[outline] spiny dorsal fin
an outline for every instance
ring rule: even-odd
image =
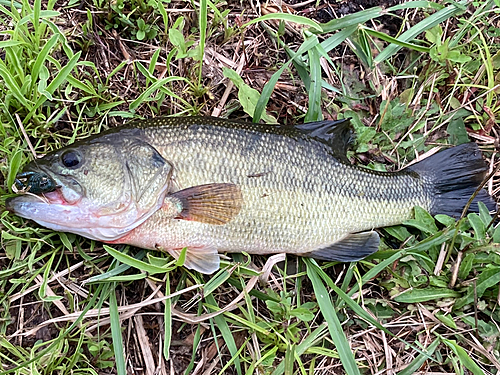
[[[348,146],[353,142],[353,132],[350,123],[350,118],[335,121],[331,120],[318,121],[295,125],[295,128],[301,132],[330,145],[333,153],[337,158],[345,162],[350,163],[346,155]]]
[[[380,240],[378,233],[374,231],[365,232],[350,234],[341,240],[326,247],[302,255],[321,260],[345,262],[351,262],[360,260],[378,251]]]
[[[213,183],[191,187],[171,194],[165,199],[168,200],[169,196],[178,199],[182,208],[177,218],[180,219],[197,221],[209,224],[220,225],[226,224],[238,214],[241,208],[242,202],[242,194],[239,186],[231,183]]]

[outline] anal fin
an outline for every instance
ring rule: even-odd
[[[220,257],[217,250],[214,246],[209,245],[205,246],[187,247],[186,255],[184,265],[186,268],[194,270],[204,274],[212,274],[220,268]],[[176,259],[178,259],[183,249],[164,249]]]
[[[346,262],[351,262],[360,260],[378,251],[380,240],[378,233],[374,231],[365,232],[350,234],[341,240],[326,247],[312,251],[303,255],[320,260]]]

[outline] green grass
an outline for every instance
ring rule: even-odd
[[[255,10],[218,1],[203,0],[198,3],[145,1],[88,2],[81,10],[79,0],[60,3],[23,0],[19,2],[0,1],[0,210],[11,193],[15,176],[31,158],[30,146],[40,155],[133,118],[161,115],[209,115],[220,108],[222,117],[270,122],[291,123],[350,116],[357,135],[348,156],[357,163],[378,170],[396,170],[439,145],[477,141],[494,170],[499,164],[497,152],[500,34],[495,27],[500,11],[496,1],[446,2],[414,1],[390,7],[364,9],[339,19],[323,20],[300,9],[293,14],[262,5],[267,13],[259,18]],[[380,252],[355,264],[320,263],[289,256],[280,268],[272,263],[276,258],[233,254],[215,275],[206,276],[187,270],[164,254],[123,246],[107,246],[70,234],[52,232],[4,211],[0,212],[0,373],[37,374],[88,374],[142,372],[201,373],[210,367],[215,374],[310,374],[329,371],[353,374],[390,371],[408,375],[419,371],[496,374],[500,371],[499,291],[500,277],[500,227],[483,205],[478,214],[468,214],[458,221],[415,208],[415,218],[401,225],[380,230],[383,240]],[[500,186],[497,172],[487,187],[498,197]],[[259,283],[257,268],[271,271],[265,283]]]

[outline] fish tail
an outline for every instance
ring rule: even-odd
[[[475,192],[484,179],[488,168],[476,143],[466,143],[440,152],[419,162],[414,165],[406,168],[416,172],[423,177],[430,181],[431,191],[433,202],[429,211],[432,215],[439,214],[445,214],[457,218],[461,216],[463,210],[470,198]],[[496,210],[496,203],[486,190],[482,189],[478,193],[470,206],[469,211],[474,212],[478,212],[478,202],[483,202],[490,211]]]

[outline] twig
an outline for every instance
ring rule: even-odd
[[[438,277],[441,272],[442,268],[444,264],[444,261],[447,255],[446,242],[444,242],[441,247],[441,250],[437,260],[436,265],[434,271],[434,275]]]
[[[120,319],[122,319],[124,314],[130,311],[134,311],[134,313],[138,310],[146,306],[148,306],[182,294],[191,290],[196,289],[202,286],[201,284],[197,284],[160,298],[152,299],[148,299],[139,303],[118,307],[118,312],[121,313]],[[74,321],[80,318],[81,312],[76,310],[76,312],[66,315],[44,321],[29,331],[22,333],[16,332],[8,337],[14,337],[20,334],[26,336],[35,334],[37,331],[45,326],[55,323],[66,321]],[[109,315],[109,308],[101,308],[99,309],[92,309],[88,311],[85,316],[87,318],[93,318],[98,317],[101,321],[103,317]],[[259,276],[253,276],[256,278]]]
[[[218,117],[222,111],[223,108],[234,86],[233,81],[229,80],[228,84],[220,100],[218,107],[216,107],[213,111],[211,115],[215,117]],[[240,75],[245,64],[245,54],[241,54],[240,61],[236,69],[236,72]]]
[[[151,350],[150,343],[148,337],[144,328],[142,316],[139,315],[134,317],[135,324],[137,333],[137,337],[146,369],[146,375],[154,375],[156,366],[153,355]]]
[[[22,133],[27,143],[30,150],[33,155],[34,159],[38,159],[38,157],[35,151],[27,134],[25,130],[21,120],[18,114],[16,112],[15,116]]]
[[[318,0],[307,0],[305,1],[300,3],[294,4],[286,4],[286,6],[294,9],[310,4]]]
[[[460,219],[461,220],[465,217],[472,203],[475,198],[488,182],[489,180],[493,178],[500,169],[500,163],[481,183],[477,188],[476,190],[470,198],[463,210]]]
[[[454,288],[457,280],[458,279],[458,275],[461,262],[463,258],[463,255],[464,251],[462,250],[463,251],[459,251],[457,257],[455,264],[454,264],[450,282],[449,285],[450,288]]]

